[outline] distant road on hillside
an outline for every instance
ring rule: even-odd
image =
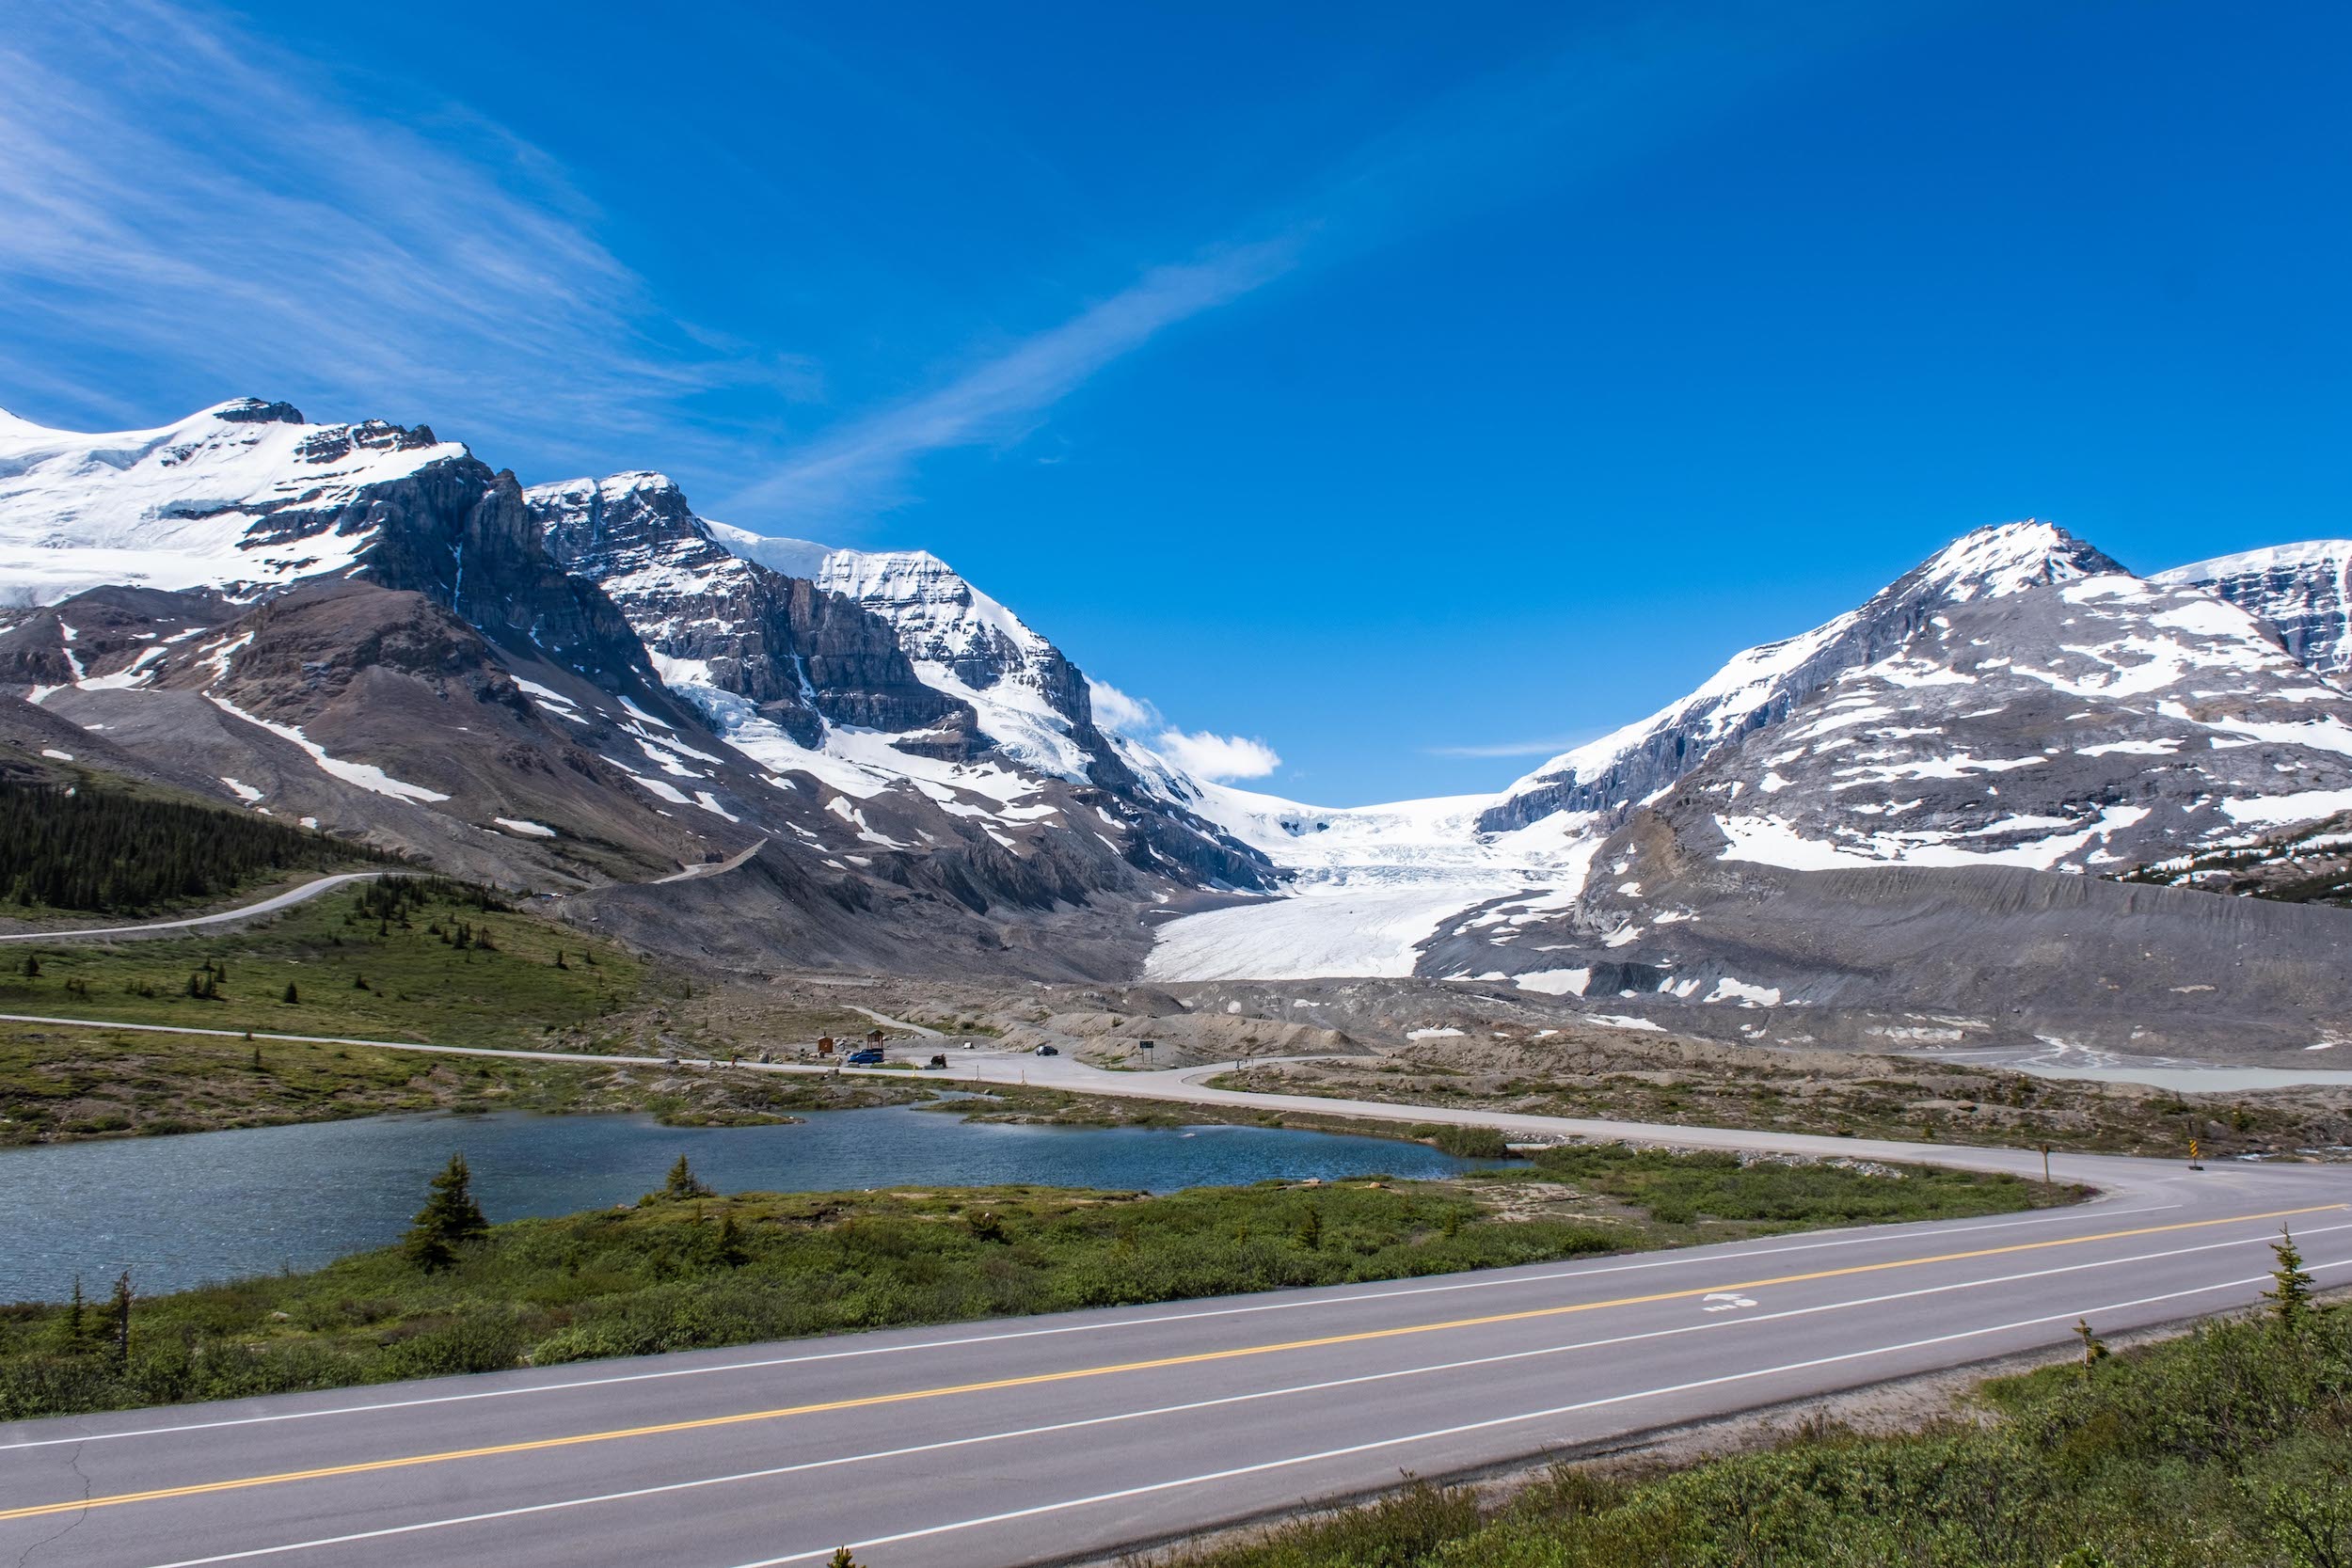
[[[252,904],[207,914],[126,926],[88,928],[66,928],[0,934],[0,942],[61,942],[84,939],[134,936],[230,923],[274,913],[308,901],[353,881],[421,874],[402,871],[367,871],[328,875]]]

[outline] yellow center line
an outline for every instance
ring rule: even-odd
[[[1710,1292],[1752,1290],[2264,1220],[2280,1219],[2352,1208],[2342,1202],[2025,1243],[1572,1304],[1046,1372],[603,1431],[431,1452],[1,1510],[0,1522],[310,1481],[688,1432],[961,1395],[967,1395],[1478,1327],[1705,1296]]]

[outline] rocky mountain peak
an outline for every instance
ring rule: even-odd
[[[1484,832],[1513,832],[1560,811],[1613,812],[1657,794],[1697,768],[1723,746],[1784,719],[1794,705],[1852,670],[1887,657],[1941,610],[2094,577],[2131,575],[2118,562],[2053,524],[2028,520],[1980,528],[1962,536],[1879,592],[1864,606],[1799,636],[1742,651],[1694,692],[1646,719],[1560,756],[1519,781],[1479,819]]]
[[[1954,604],[1996,597],[2091,576],[2129,573],[2120,562],[2054,524],[2030,519],[1979,528],[1954,541],[1881,594],[1872,603],[1918,595]]]
[[[302,425],[309,422],[294,405],[282,401],[267,401],[252,396],[227,401],[203,412],[215,419],[231,423],[285,423]]]

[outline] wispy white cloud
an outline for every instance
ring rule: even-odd
[[[1571,734],[1524,740],[1422,747],[1424,755],[1463,758],[1507,758],[1535,756],[1549,757],[1573,749],[1595,737],[1593,734]]]
[[[1170,727],[1152,737],[1151,745],[1172,763],[1200,778],[1221,781],[1264,777],[1281,767],[1281,757],[1269,746],[1257,738],[1186,732]]]
[[[929,391],[850,421],[787,456],[775,471],[729,499],[728,510],[818,531],[906,499],[910,468],[930,451],[1002,443],[1028,433],[1042,413],[1101,369],[1174,324],[1226,305],[1304,265],[1327,265],[1528,191],[1613,171],[1830,54],[1911,23],[1945,0],[1825,0],[1795,11],[1762,0],[1696,0],[1692,6],[1617,13],[1560,40],[1552,49],[1484,76],[1411,112],[1238,231],[1280,236],[1211,251],[1197,261],[1150,270],[1137,282]]]
[[[977,366],[940,388],[852,421],[788,457],[778,470],[727,499],[727,511],[792,524],[865,510],[900,497],[908,465],[925,453],[946,449],[995,444],[1025,433],[1037,417],[1104,367],[1173,325],[1245,295],[1285,273],[1296,263],[1300,239],[1295,235],[1222,248],[1192,261],[1152,268],[1130,286]]]
[[[0,344],[0,374],[20,387],[69,390],[41,362],[58,343],[167,363],[227,394],[324,394],[345,404],[329,412],[461,420],[468,438],[528,430],[539,449],[568,423],[597,431],[663,428],[666,404],[723,380],[806,375],[792,360],[724,352],[666,322],[644,282],[594,237],[594,214],[549,159],[491,123],[438,109],[432,137],[358,110],[326,68],[273,48],[227,16],[146,0],[21,10],[0,42],[0,300],[13,329]]]

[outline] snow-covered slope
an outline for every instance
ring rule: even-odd
[[[904,788],[974,821],[1018,854],[1041,821],[1065,829],[1056,792],[1101,792],[1086,832],[1140,868],[1212,884],[1260,887],[1271,868],[1183,806],[1180,789],[1146,789],[1110,736],[1094,726],[1087,678],[1049,641],[930,553],[834,550],[804,541],[771,538],[697,516],[673,482],[656,473],[628,473],[533,487],[527,495],[553,552],[610,593],[648,644],[668,685],[702,708],[727,741],[773,770],[804,772],[860,800]]]
[[[158,429],[94,435],[48,430],[0,411],[0,579],[18,602],[51,603],[97,585],[130,584],[167,590],[216,587],[238,598],[355,564],[376,538],[375,520],[358,505],[365,489],[468,454],[463,445],[437,441],[427,428],[407,429],[379,421],[325,425],[307,424],[291,405],[240,398]]]
[[[2047,522],[2028,521],[1975,530],[1900,578],[1860,608],[1803,634],[1739,653],[1696,690],[1649,717],[1553,759],[1510,786],[1481,824],[1491,831],[1524,826],[1557,810],[1605,811],[1654,796],[1743,734],[1775,723],[1797,703],[1843,672],[1884,656],[1941,607],[2004,597],[2028,589],[2123,569],[2106,555]]]
[[[1893,863],[1954,866],[2009,864],[2074,871],[2125,866],[2288,822],[2352,809],[2352,700],[2285,655],[2253,616],[2196,588],[2162,585],[2118,573],[1942,610],[1888,657],[1845,673],[1773,728],[1716,757],[1677,791],[1706,801],[1726,841],[1722,857],[1804,869]]]
[[[2153,582],[2206,589],[2261,618],[2274,629],[2284,647],[2309,668],[2333,677],[2352,670],[2352,540],[2321,540],[2245,552],[2197,562],[2153,575]]]
[[[981,730],[1013,761],[1075,783],[1092,777],[1104,749],[1089,733],[1094,725],[1085,681],[1060,651],[998,601],[975,587],[943,561],[926,551],[869,551],[832,548],[795,539],[764,536],[713,522],[710,536],[743,557],[843,595],[891,625],[922,682],[975,710]]]

